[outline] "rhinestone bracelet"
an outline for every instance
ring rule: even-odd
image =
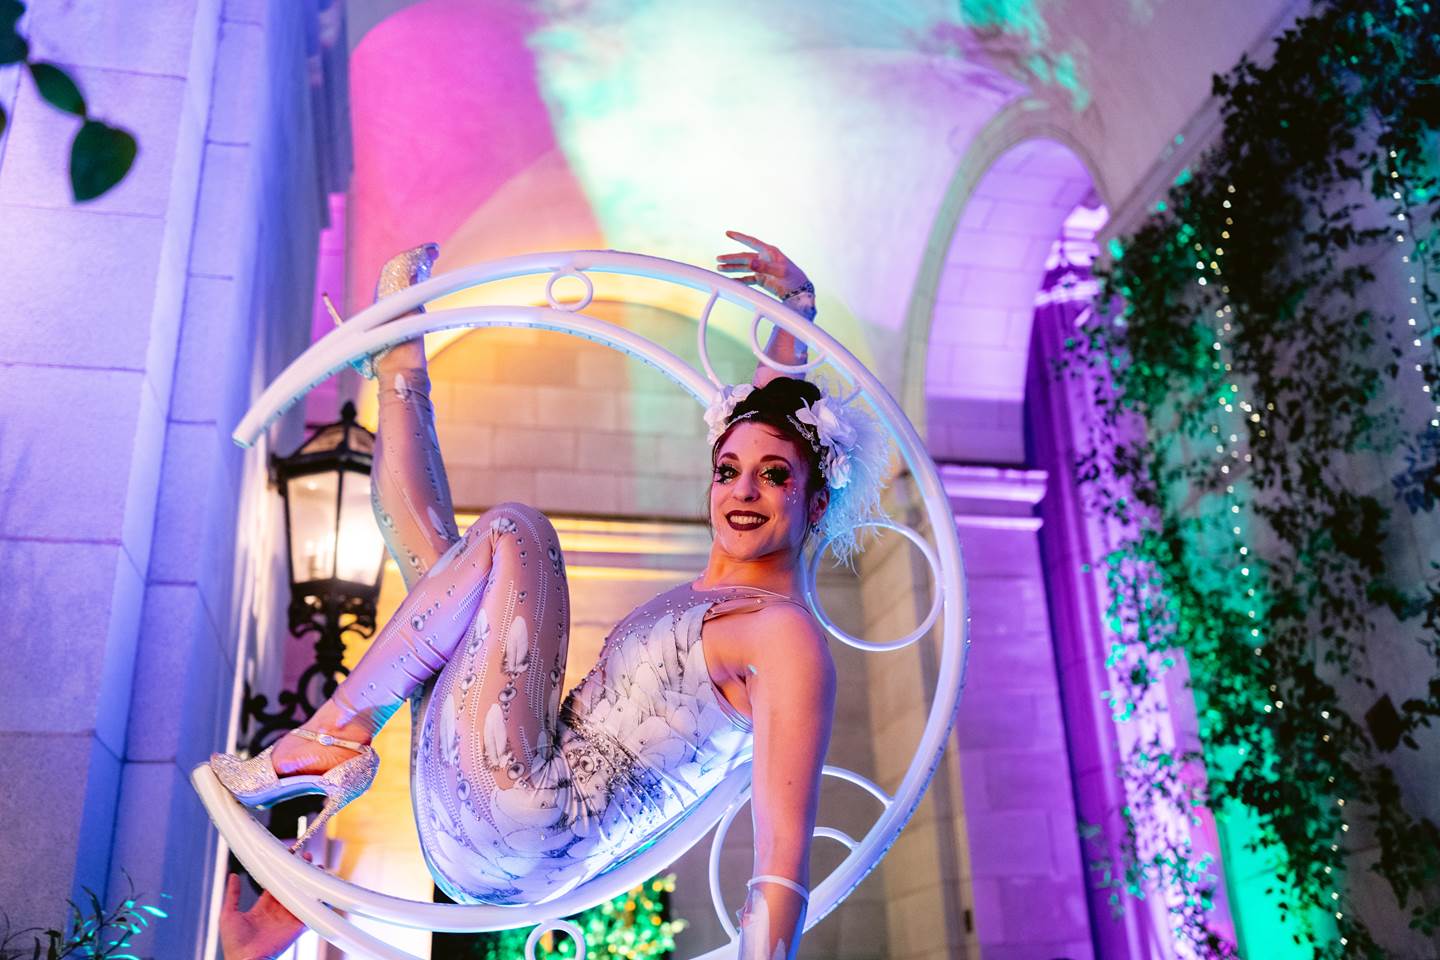
[[[815,293],[815,288],[812,281],[806,280],[802,285],[788,292],[781,297],[782,302],[788,303],[792,298],[805,294],[809,294],[813,297]]]

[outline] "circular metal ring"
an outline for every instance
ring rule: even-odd
[[[873,520],[858,525],[890,529],[900,533],[918,547],[930,565],[933,597],[929,611],[918,626],[898,640],[889,642],[872,642],[853,636],[834,623],[820,606],[816,582],[817,569],[826,547],[833,537],[828,537],[818,545],[806,568],[806,592],[810,597],[812,611],[827,631],[841,641],[859,649],[870,651],[885,651],[903,648],[927,633],[938,617],[942,609],[944,597],[938,586],[942,583],[939,560],[933,548],[912,528],[886,520]]]
[[[549,305],[553,309],[568,312],[577,312],[589,306],[593,299],[594,293],[593,281],[588,277],[584,271],[572,269],[556,270],[548,279],[545,288],[545,295]],[[570,303],[563,303],[557,300],[554,294],[554,287],[557,281],[565,278],[573,278],[578,280],[584,285],[584,295],[581,300]]]
[[[735,817],[750,799],[750,788],[748,787],[733,800],[731,805],[719,822],[711,836],[711,847],[708,866],[712,903],[723,930],[732,941],[738,938],[738,932],[725,909],[719,881],[720,858],[724,840]]]
[[[585,960],[587,951],[583,931],[576,925],[569,921],[561,919],[553,919],[541,923],[533,929],[526,940],[524,953],[526,960],[536,960],[535,949],[540,938],[546,933],[557,930],[562,931],[571,937],[576,946],[576,960]]]
[[[367,355],[391,343],[444,329],[500,325],[553,330],[597,342],[642,359],[666,373],[703,406],[713,400],[719,385],[712,369],[702,372],[669,351],[627,329],[586,316],[577,304],[552,303],[552,307],[467,307],[406,316],[414,306],[460,290],[519,276],[548,276],[547,298],[560,276],[576,276],[586,288],[586,304],[592,299],[590,278],[577,272],[579,262],[587,272],[649,277],[712,294],[710,310],[720,298],[786,324],[817,344],[825,360],[854,385],[853,399],[864,397],[896,440],[933,529],[934,550],[909,529],[894,527],[924,551],[942,588],[918,635],[944,613],[933,702],[913,758],[891,796],[870,790],[885,805],[880,817],[843,862],[812,890],[807,930],[833,910],[875,867],[919,805],[950,736],[964,678],[969,639],[963,564],[948,497],[921,438],[883,384],[825,329],[809,327],[764,295],[701,268],[641,255],[610,251],[561,251],[488,262],[425,281],[369,307],[313,345],[267,386],[235,429],[236,442],[249,447],[282,412],[353,357]],[[594,906],[662,869],[705,835],[748,787],[748,771],[737,770],[700,801],[684,825],[660,837],[645,853],[598,876],[549,903],[509,907],[437,904],[387,895],[352,884],[284,855],[284,848],[246,814],[203,764],[192,776],[208,810],[240,859],[278,883],[276,894],[315,915],[316,929],[333,942],[363,944],[359,952],[391,960],[412,959],[379,943],[350,922],[356,914],[411,927],[434,930],[490,930],[524,926],[538,916],[564,915]],[[891,644],[870,644],[844,634],[821,614],[820,619],[840,640],[867,650],[893,649],[913,640],[912,636]],[[805,566],[810,605],[816,610],[813,579],[818,560]],[[733,942],[695,960],[720,960],[733,953]],[[309,911],[307,898],[317,898],[317,911]],[[758,318],[752,325],[752,341],[758,340]]]
[[[817,349],[817,356],[803,364],[793,365],[783,364],[769,358],[758,342],[758,329],[760,321],[764,316],[763,312],[758,310],[754,313],[751,323],[749,337],[752,350],[758,361],[768,367],[786,375],[802,374],[816,368],[827,359],[821,350]],[[807,341],[805,345],[808,351],[810,345]]]

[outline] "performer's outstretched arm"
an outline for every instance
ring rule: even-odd
[[[717,268],[723,272],[741,272],[745,275],[734,277],[741,282],[760,286],[780,298],[789,307],[813,322],[816,315],[814,287],[802,270],[776,247],[737,231],[726,231],[728,236],[750,247],[754,252],[717,255]],[[776,326],[767,343],[764,354],[787,367],[807,363],[807,344]],[[784,374],[758,361],[752,382],[757,388]]]
[[[394,346],[374,359],[378,389],[379,420],[372,472],[372,505],[385,542],[409,589],[459,538],[447,477],[437,438],[423,338]],[[377,299],[427,277],[430,265],[439,251],[432,244],[399,254],[384,266],[377,288]]]
[[[796,955],[805,920],[809,889],[808,856],[817,813],[821,772],[831,732],[836,688],[835,669],[824,636],[811,618],[792,606],[778,604],[752,615],[766,620],[757,634],[768,639],[755,645],[747,689],[755,719],[752,803],[755,837],[755,871],[739,924],[741,960],[788,960]]]

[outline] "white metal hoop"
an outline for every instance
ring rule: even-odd
[[[826,358],[822,350],[816,350],[816,357],[802,364],[791,365],[783,364],[770,358],[758,342],[758,330],[761,320],[765,318],[763,311],[757,310],[753,316],[749,331],[749,337],[751,349],[758,362],[788,376],[801,375],[821,365]]]
[[[554,919],[536,926],[528,936],[525,946],[525,960],[536,960],[535,949],[540,939],[544,934],[553,930],[559,930],[568,934],[576,945],[576,960],[585,960],[587,950],[583,932],[578,926],[571,922],[561,919]]]
[[[557,271],[550,276],[546,283],[545,294],[547,301],[552,309],[570,312],[577,312],[588,307],[593,300],[594,292],[593,281],[583,272],[570,269]],[[570,303],[558,301],[554,295],[554,287],[557,281],[566,278],[578,279],[584,287],[584,295],[580,300]]]
[[[713,832],[708,865],[712,902],[722,927],[732,939],[738,936],[737,930],[726,912],[720,888],[719,867],[724,840],[734,819],[751,798],[750,790],[746,789],[734,799]],[[859,774],[845,768],[826,765],[822,769],[822,776],[830,776],[859,785],[882,803],[887,810],[894,800],[871,781]],[[858,844],[853,838],[836,828],[817,825],[811,836],[836,840],[853,852]]]
[[[934,594],[930,608],[918,626],[897,641],[885,642],[866,641],[846,632],[832,621],[820,606],[815,586],[818,566],[831,539],[827,538],[817,546],[805,570],[806,590],[812,612],[830,634],[848,645],[872,652],[895,650],[907,646],[926,634],[931,628],[941,612],[943,598],[939,589],[941,582],[939,560],[933,549],[912,528],[886,520],[876,520],[860,524],[894,530],[902,534],[919,548],[931,567]]]
[[[234,431],[236,442],[246,447],[311,389],[356,359],[433,331],[465,327],[510,326],[557,331],[601,343],[658,367],[705,407],[718,398],[721,382],[710,365],[704,334],[713,308],[721,299],[752,312],[751,348],[759,354],[756,332],[761,315],[816,349],[817,358],[794,373],[827,361],[854,386],[850,399],[863,396],[892,436],[923,501],[935,542],[933,549],[913,530],[886,523],[917,544],[933,568],[936,597],[923,624],[900,642],[876,645],[844,634],[823,615],[815,601],[813,563],[807,571],[806,589],[812,608],[834,635],[864,649],[892,649],[914,640],[943,616],[941,653],[934,700],[914,758],[892,796],[856,773],[828,767],[826,773],[860,785],[883,803],[882,813],[860,841],[829,827],[816,832],[852,848],[840,865],[812,889],[806,929],[821,921],[873,869],[916,809],[945,748],[963,682],[968,636],[962,560],[948,502],[935,467],[917,433],[886,388],[831,335],[780,303],[730,278],[683,263],[616,251],[572,251],[529,255],[485,263],[432,278],[375,303],[311,346],[267,387]],[[640,855],[550,900],[525,906],[443,905],[384,895],[334,877],[294,857],[223,788],[206,765],[192,771],[192,781],[218,829],[255,878],[323,937],[351,952],[387,960],[414,960],[356,926],[349,917],[364,916],[413,928],[440,931],[484,931],[544,923],[600,904],[662,871],[721,821],[727,828],[749,790],[749,766],[737,770],[699,802],[694,810]],[[699,319],[700,370],[636,333],[579,312],[594,299],[591,274],[633,275],[663,280],[702,291],[709,299]],[[548,307],[493,306],[442,309],[406,317],[417,306],[467,288],[516,277],[545,275]],[[566,276],[579,278],[587,290],[581,304],[559,303],[553,299],[553,283]],[[733,954],[733,941],[695,960],[719,960]]]

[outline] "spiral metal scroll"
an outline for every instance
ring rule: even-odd
[[[931,568],[934,600],[919,626],[897,641],[874,643],[845,633],[820,609],[814,575],[823,543],[806,567],[804,592],[819,621],[837,639],[869,651],[891,650],[912,643],[940,622],[942,643],[936,693],[917,751],[893,797],[857,773],[828,765],[824,774],[858,784],[880,802],[882,812],[860,841],[832,827],[818,827],[814,836],[838,841],[851,850],[839,866],[812,889],[806,929],[821,921],[876,866],[917,807],[943,753],[962,688],[969,640],[962,562],[949,504],[936,470],[913,427],[883,385],[832,336],[773,299],[732,279],[684,263],[614,251],[574,251],[531,255],[485,263],[438,276],[390,296],[364,310],[306,350],[261,395],[234,431],[235,442],[246,447],[310,390],[355,360],[432,331],[470,327],[509,326],[551,330],[595,341],[658,367],[703,405],[713,403],[723,385],[710,361],[706,334],[715,305],[723,300],[752,314],[748,342],[757,361],[785,374],[802,374],[826,362],[853,386],[850,399],[863,398],[890,432],[921,495],[934,546],[913,529],[882,521],[918,546]],[[728,826],[749,798],[749,766],[732,773],[685,818],[640,855],[559,896],[536,904],[515,906],[433,904],[384,895],[337,878],[294,857],[221,787],[208,767],[201,764],[190,777],[219,830],[254,877],[319,934],[347,951],[387,960],[415,960],[356,926],[342,912],[432,931],[475,932],[541,924],[547,929],[565,929],[560,918],[602,903],[660,872],[719,824],[712,846],[712,896],[731,942],[695,960],[733,958],[737,942],[718,890],[718,850]],[[641,335],[582,313],[594,298],[593,274],[642,276],[696,289],[709,296],[697,320],[700,370]],[[440,309],[405,317],[418,306],[464,289],[520,276],[544,276],[547,306],[489,306]],[[764,319],[807,343],[814,359],[803,365],[783,365],[764,355],[756,334]],[[561,279],[578,279],[584,290],[580,301],[558,302],[553,292]]]

